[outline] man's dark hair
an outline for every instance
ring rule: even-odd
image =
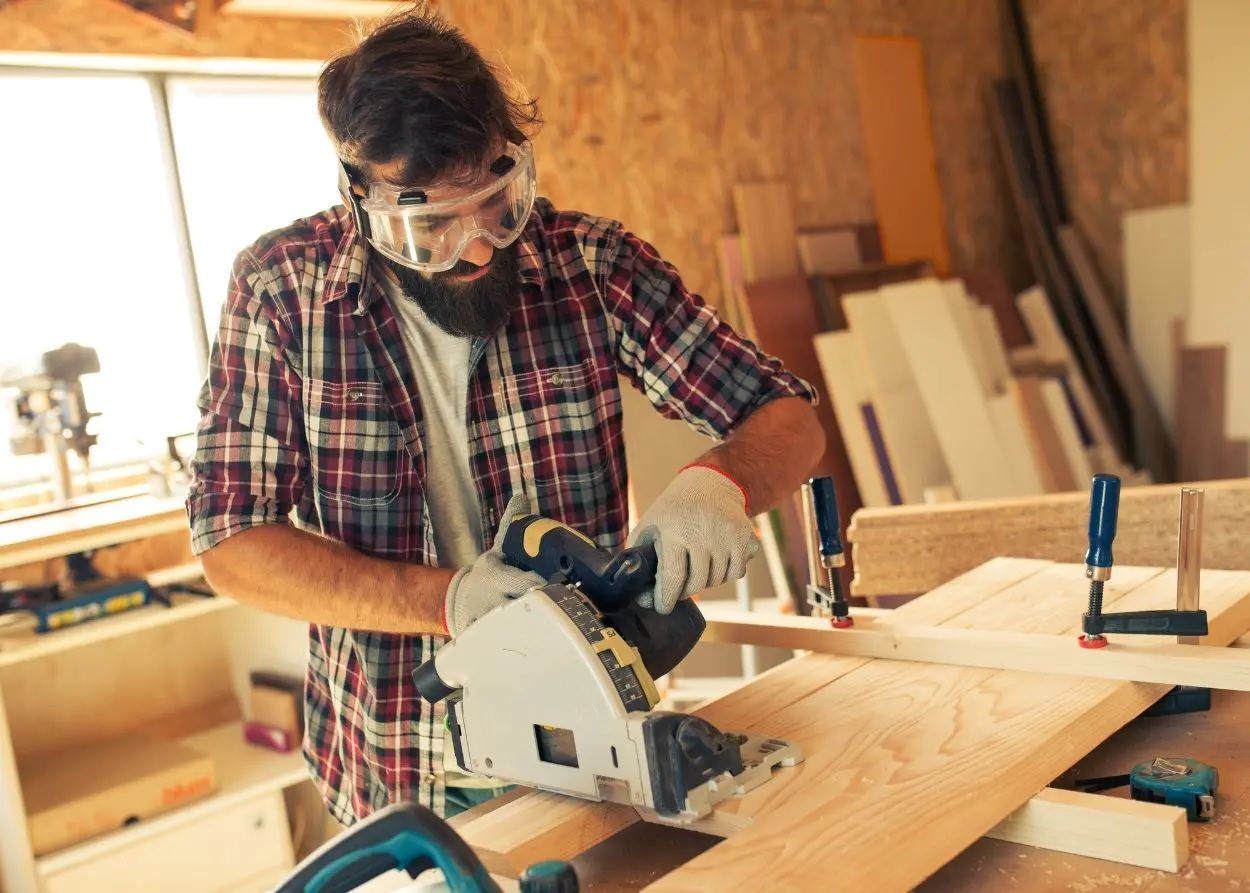
[[[318,78],[318,105],[321,119],[349,173],[363,185],[370,165],[402,160],[403,185],[424,185],[439,181],[453,182],[478,176],[494,161],[505,142],[521,143],[540,122],[535,101],[510,96],[496,71],[454,26],[420,5],[382,20],[354,49],[331,60]]]

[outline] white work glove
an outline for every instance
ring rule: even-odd
[[[506,600],[518,597],[534,587],[543,585],[547,582],[538,574],[513,567],[504,562],[502,551],[504,532],[516,517],[528,514],[532,511],[529,499],[525,494],[516,494],[510,499],[502,516],[492,548],[477,558],[472,565],[461,569],[452,579],[447,590],[445,606],[445,620],[448,631],[453,638],[459,635],[470,625]]]
[[[747,563],[760,548],[752,523],[746,512],[746,500],[742,489],[726,475],[707,467],[693,466],[681,471],[648,509],[628,538],[628,546],[655,544],[658,561],[656,583],[653,592],[639,595],[638,602],[663,614],[671,613],[678,600],[703,590],[745,576]]]

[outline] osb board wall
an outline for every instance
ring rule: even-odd
[[[1123,295],[1121,220],[1125,211],[1188,201],[1188,77],[1186,0],[1025,0],[1036,58],[1072,216],[1095,250],[1097,262],[1117,298]]]
[[[924,45],[952,257],[957,270],[996,264],[1020,287],[1028,275],[984,109],[983,85],[1003,71],[995,0],[601,0],[440,0],[438,6],[493,58],[501,59],[541,102],[547,124],[537,144],[543,190],[560,204],[618,218],[652,242],[714,303],[720,298],[714,237],[735,228],[729,190],[736,180],[781,177],[791,183],[798,226],[812,227],[870,218],[871,208],[849,60],[849,37],[856,33],[914,34]],[[1073,213],[1092,241],[1100,268],[1119,287],[1119,219],[1125,209],[1185,200],[1186,174],[1183,0],[1026,1]],[[191,38],[140,18],[109,0],[16,0],[0,11],[0,49],[324,58],[350,43],[350,23],[218,18],[206,33]]]

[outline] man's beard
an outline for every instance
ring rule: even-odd
[[[495,251],[486,274],[471,282],[457,282],[454,277],[475,272],[479,267],[461,260],[450,270],[428,276],[385,257],[378,256],[395,275],[405,296],[417,304],[434,324],[448,334],[459,337],[489,337],[502,327],[519,302],[520,290],[519,266],[513,246]]]

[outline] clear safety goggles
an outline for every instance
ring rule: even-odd
[[[448,200],[431,201],[423,188],[401,189],[377,183],[371,184],[367,196],[362,198],[350,189],[345,169],[341,169],[340,190],[353,210],[358,228],[376,250],[398,263],[423,272],[444,272],[455,265],[470,242],[481,237],[499,250],[510,245],[518,238],[528,219],[536,194],[536,179],[531,145],[527,142],[521,145],[508,144],[504,153],[491,166],[492,181],[471,193]]]

